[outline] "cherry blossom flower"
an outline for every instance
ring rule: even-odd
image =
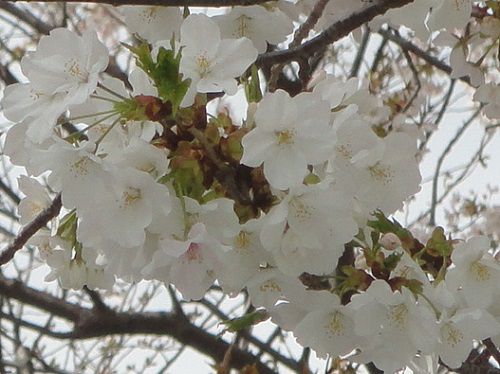
[[[24,57],[21,62],[22,71],[27,77],[35,90],[49,94],[64,93],[69,97],[68,101],[72,104],[78,104],[84,102],[97,86],[99,74],[105,70],[108,64],[108,50],[98,39],[95,32],[87,31],[80,36],[64,28],[58,28],[51,31],[49,36],[42,37],[36,51]]]
[[[393,372],[407,365],[411,359],[419,350],[425,353],[431,353],[437,342],[436,317],[428,305],[416,300],[410,291],[404,287],[401,291],[393,292],[385,281],[376,279],[364,293],[352,297],[351,306],[355,311],[354,315],[355,333],[364,338],[360,342],[361,353],[353,358],[362,362],[373,361],[378,368],[388,372]]]
[[[330,111],[327,103],[314,94],[303,93],[291,98],[284,90],[277,90],[276,92],[266,95],[260,103],[255,115],[255,121],[256,127],[243,137],[242,142],[244,152],[240,163],[254,167],[264,164],[264,174],[271,185],[276,188],[283,190],[300,185],[308,171],[307,164],[318,164],[327,160],[332,151],[334,139],[334,135],[329,126]]]
[[[218,277],[220,284],[224,291],[230,294],[235,294],[242,290],[250,279],[260,271],[260,266],[272,262],[261,243],[259,236],[263,221],[254,219],[247,222],[242,226],[240,231],[233,236],[225,238],[222,242],[223,246],[219,254],[220,261],[224,264],[219,272]]]
[[[345,191],[350,191],[365,211],[365,215],[374,210],[379,209],[387,213],[393,212],[401,207],[404,200],[419,191],[421,177],[415,157],[416,149],[416,141],[407,134],[394,132],[384,138],[377,141],[365,132],[363,136],[358,139],[349,135],[345,137],[340,133],[341,140],[337,147],[337,156],[340,162],[337,163],[333,174],[337,189]],[[351,162],[346,162],[351,158]]]
[[[208,236],[202,223],[198,223],[193,226],[188,234],[187,249],[181,254],[176,259],[172,264],[170,272],[170,278],[182,294],[185,299],[189,300],[202,298],[208,288],[212,285],[216,278],[216,269],[222,267],[216,253],[218,243]]]
[[[500,84],[488,83],[480,86],[476,91],[474,95],[474,99],[484,104],[483,112],[488,118],[493,119],[500,119]]]
[[[305,346],[313,348],[321,358],[329,355],[336,357],[350,353],[357,344],[357,337],[354,333],[354,322],[352,318],[353,314],[349,307],[341,305],[338,296],[327,291],[310,292],[305,290],[286,296],[290,302],[280,304],[272,310],[271,314],[274,321],[288,330],[292,330],[298,342]]]
[[[498,285],[500,281],[500,264],[488,251],[490,247],[490,240],[486,237],[472,237],[466,242],[458,244],[453,250],[451,258],[454,267],[448,270],[446,277],[446,282],[453,291],[461,290],[465,299],[470,307],[489,307],[493,301],[494,297],[498,296]]]
[[[289,34],[293,32],[293,25],[290,19],[284,13],[277,9],[271,11],[259,5],[252,5],[254,6],[236,7],[232,8],[230,12],[224,15],[212,17],[218,23],[223,38],[236,38],[246,37],[252,41],[254,45],[260,53],[265,52],[267,48],[267,41],[271,44],[277,44],[284,41]]]
[[[230,238],[240,232],[238,220],[233,208],[233,201],[224,198],[216,199],[202,205],[192,199],[185,197],[181,200],[173,197],[170,215],[160,220],[149,229],[158,234],[158,250],[154,253],[152,262],[143,270],[144,274],[154,274],[157,268],[165,267],[169,269],[169,279],[175,284],[186,299],[199,299],[214,282],[218,273],[224,264],[220,258],[223,249],[221,240]]]
[[[237,83],[234,78],[239,76],[256,60],[258,52],[247,37],[236,39],[221,39],[219,27],[210,17],[202,14],[193,14],[186,18],[181,27],[181,39],[182,55],[180,63],[180,72],[187,78],[191,78],[191,84],[181,106],[189,106],[193,103],[196,93],[218,92],[223,91],[229,95],[234,95],[237,90]]]
[[[47,264],[52,268],[50,273],[44,278],[47,281],[57,280],[62,288],[81,289],[84,285],[91,289],[99,288],[102,289],[110,289],[114,283],[114,277],[111,273],[107,272],[104,266],[100,266],[95,263],[96,253],[90,249],[79,249],[84,254],[77,255],[74,259],[70,249],[54,250],[47,258]]]
[[[5,90],[2,105],[6,117],[10,120],[16,122],[24,121],[27,127],[26,134],[28,140],[37,143],[41,143],[49,138],[56,123],[59,116],[65,112],[69,104],[68,96],[63,92],[52,94],[37,90],[29,83],[21,83],[8,86]]]
[[[24,176],[22,176],[18,179],[19,189],[27,196],[21,200],[18,206],[18,211],[20,218],[20,223],[24,225],[28,223],[38,216],[42,212],[51,205],[52,201],[45,187],[40,184],[37,180]]]
[[[305,290],[305,286],[299,281],[297,277],[290,277],[283,274],[277,269],[267,268],[262,270],[247,282],[247,290],[254,306],[262,306],[270,310],[273,309],[274,305],[280,300],[285,300],[287,295],[292,295]]]
[[[49,138],[59,116],[63,114],[70,106],[83,103],[96,88],[99,79],[99,75],[108,65],[108,50],[98,39],[94,32],[87,31],[81,37],[63,28],[58,28],[51,31],[50,35],[42,37],[36,51],[25,56],[21,62],[22,71],[29,78],[30,82],[15,84],[7,88],[2,103],[7,118],[16,122],[25,120],[28,124],[27,135],[33,142],[40,143]]]
[[[338,192],[330,189],[328,185],[316,185],[297,189],[285,197],[280,204],[274,207],[264,219],[264,223],[260,237],[264,248],[271,252],[278,268],[284,273],[290,275],[299,275],[305,271],[316,274],[327,274],[333,271],[346,243],[357,233],[358,227],[352,216],[352,210],[349,198]]]
[[[449,316],[444,312],[440,320],[440,337],[439,342],[436,347],[436,352],[444,363],[451,368],[459,368],[466,359],[473,347],[473,339],[482,340],[497,335],[500,331],[500,324],[485,310],[471,309],[462,309],[456,312],[453,316]]]
[[[95,148],[95,144],[90,142],[84,143],[79,147],[75,147],[63,141],[58,141],[45,150],[39,152],[36,162],[49,168],[52,172],[49,178],[49,184],[55,191],[62,191],[62,197],[63,205],[70,209],[74,207],[83,210],[87,209],[91,211],[96,207],[88,204],[90,202],[97,203],[97,198],[101,199],[105,196],[109,196],[109,187],[113,185],[114,181],[113,177],[105,167],[102,159],[95,156],[92,152]]]
[[[174,37],[178,39],[182,20],[182,12],[180,8],[176,7],[150,6],[127,6],[120,9],[125,16],[125,23],[127,27],[132,33],[136,33],[141,37],[152,43],[160,41],[169,41]]]

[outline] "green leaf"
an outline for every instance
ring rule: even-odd
[[[182,159],[174,158],[171,164],[174,166],[173,170],[169,173],[169,177],[165,179],[173,181],[175,190],[183,196],[188,196],[201,202],[206,189],[203,182],[204,180],[204,175],[197,160],[191,159]]]
[[[426,249],[429,254],[437,254],[442,257],[446,257],[450,256],[453,250],[452,240],[447,239],[444,233],[444,229],[441,227],[436,227],[433,232],[430,238],[426,244]]]
[[[367,274],[364,270],[354,268],[354,266],[350,265],[345,265],[340,267],[341,274],[336,277],[336,283],[334,291],[341,299],[347,294],[356,293],[361,290],[366,290],[371,282],[371,276]]]
[[[182,74],[179,73],[179,68],[181,53],[176,53],[172,50],[168,50],[163,47],[159,49],[156,61],[152,59],[150,47],[147,43],[143,43],[137,47],[126,46],[136,55],[137,61],[137,65],[146,72],[153,81],[158,91],[159,96],[164,102],[171,101],[173,108],[173,112],[175,113],[186,93],[190,84],[190,79],[182,79]]]
[[[69,242],[73,247],[77,242],[76,237],[77,223],[77,219],[76,211],[74,210],[64,216],[60,222],[57,232],[57,236]]]
[[[260,87],[260,82],[257,65],[252,65],[251,70],[251,74],[250,78],[246,80],[244,87],[245,87],[245,92],[248,102],[259,102],[262,98],[262,93]]]
[[[384,259],[384,266],[387,271],[390,272],[394,270],[399,262],[403,254],[401,253],[392,253]]]
[[[264,310],[260,309],[253,312],[247,314],[241,317],[235,318],[227,320],[220,322],[225,325],[227,331],[231,332],[235,332],[249,327],[257,324],[268,319],[270,315]]]
[[[390,220],[385,216],[383,212],[377,211],[372,215],[377,219],[375,220],[368,221],[368,226],[372,227],[381,233],[386,233],[391,232],[395,233],[404,228],[395,220]]]
[[[171,101],[175,109],[179,106],[187,91],[190,84],[190,80],[182,80],[179,71],[179,67],[181,54],[179,53],[175,55],[174,51],[163,48],[160,48],[157,59],[157,63],[155,69],[153,70],[152,77],[156,84],[159,92],[159,96],[165,101]]]
[[[148,118],[145,113],[144,107],[140,105],[136,100],[132,99],[129,99],[114,103],[113,108],[120,114],[121,118],[126,118],[124,119],[139,121],[143,120],[147,120]]]
[[[312,185],[317,184],[321,182],[321,180],[319,176],[311,172],[304,178],[304,183],[307,185]]]

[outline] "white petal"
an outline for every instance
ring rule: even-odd
[[[253,167],[258,167],[266,160],[272,157],[272,146],[275,142],[275,136],[258,128],[255,128],[245,135],[242,139],[243,155],[240,161],[241,164]]]
[[[288,147],[286,147],[274,154],[274,157],[266,161],[264,165],[264,174],[266,178],[273,187],[283,190],[300,185],[307,174],[307,163],[304,156],[298,151]]]

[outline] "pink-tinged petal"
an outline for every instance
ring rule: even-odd
[[[189,249],[190,241],[182,241],[170,239],[165,239],[160,241],[160,245],[163,249],[166,254],[173,257],[177,258],[184,254],[187,251],[188,247]]]

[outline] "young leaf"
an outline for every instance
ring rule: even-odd
[[[257,65],[252,65],[251,70],[251,77],[245,81],[245,92],[247,99],[249,103],[254,102],[259,102],[262,98],[262,93],[260,87],[260,82]]]
[[[182,75],[179,72],[179,68],[181,53],[176,53],[172,50],[168,50],[163,47],[159,49],[155,62],[151,55],[151,51],[148,44],[144,43],[136,47],[126,46],[136,55],[137,61],[137,65],[146,72],[153,81],[158,91],[159,97],[165,102],[171,102],[173,112],[175,113],[186,93],[190,84],[190,79],[182,79]]]
[[[264,310],[257,310],[240,317],[220,322],[226,326],[226,330],[231,332],[235,332],[249,327],[255,325],[268,319],[269,317],[268,313]]]

